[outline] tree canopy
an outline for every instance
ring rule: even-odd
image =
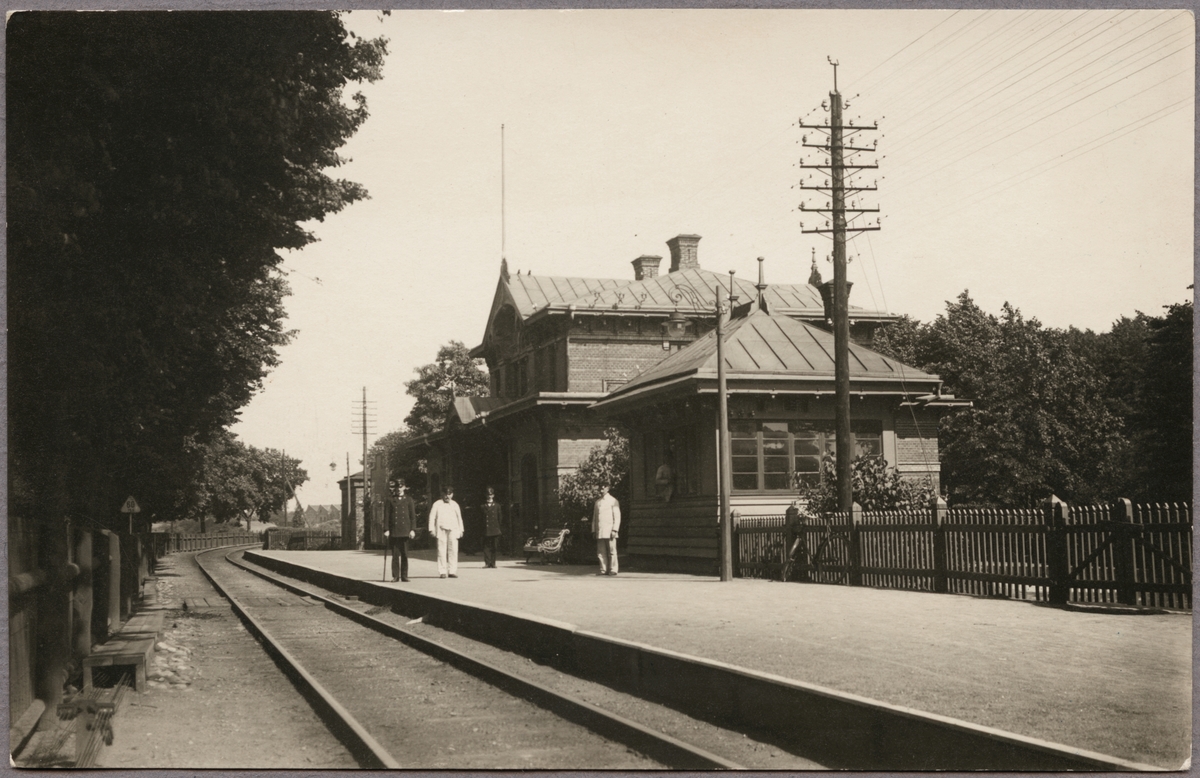
[[[1052,493],[1070,502],[1089,502],[1121,496],[1159,501],[1191,499],[1191,303],[1170,307],[1165,317],[1121,318],[1108,333],[1047,328],[1006,303],[999,316],[984,312],[965,291],[928,325],[908,319],[888,329],[873,347],[943,378],[948,392],[973,400],[973,408],[947,415],[941,424],[942,484],[952,502],[1014,506],[1030,505]]]
[[[439,348],[435,362],[416,368],[418,377],[405,383],[406,392],[415,399],[414,405],[404,420],[409,433],[418,436],[438,431],[443,427],[454,397],[485,396],[489,394],[489,378],[482,360],[472,358],[463,342],[453,340]]]
[[[386,463],[389,477],[397,476],[405,479],[413,497],[419,501],[431,496],[425,494],[425,463],[415,451],[405,449],[405,444],[412,439],[442,430],[455,396],[487,396],[489,392],[489,378],[482,359],[472,358],[463,342],[453,340],[439,348],[434,362],[415,368],[417,377],[405,383],[406,393],[414,398],[414,405],[404,420],[405,426],[381,436],[372,447],[371,460],[378,461],[381,456]]]
[[[274,449],[260,449],[245,444],[229,433],[218,434],[204,449],[202,468],[193,492],[197,497],[188,514],[201,522],[202,528],[206,519],[211,518],[218,523],[245,520],[255,516],[262,522],[268,521],[271,515],[280,511],[294,495],[296,489],[308,481],[308,474],[300,465],[300,461]]]
[[[363,96],[343,94],[348,83],[379,79],[386,42],[350,36],[337,14],[328,12],[27,12],[9,19],[7,65],[10,460],[16,501],[52,493],[62,501],[50,513],[84,513],[104,521],[128,492],[159,518],[179,509],[210,444],[258,389],[292,334],[284,329],[283,300],[289,290],[279,270],[279,249],[298,249],[315,239],[305,225],[367,196],[361,186],[326,174],[344,161],[336,152],[368,117]]]

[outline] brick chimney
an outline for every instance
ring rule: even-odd
[[[659,266],[662,260],[662,256],[648,255],[643,255],[632,261],[635,274],[635,280],[639,281],[646,279],[657,277],[659,272]]]
[[[682,234],[667,241],[671,256],[670,272],[691,269],[699,269],[698,254],[698,243],[702,236]]]

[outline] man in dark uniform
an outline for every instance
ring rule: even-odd
[[[407,545],[409,540],[415,537],[416,516],[414,501],[406,494],[406,482],[398,478],[389,481],[389,486],[392,496],[387,505],[388,537],[392,552],[392,581],[409,582]]]
[[[501,505],[495,501],[495,493],[493,487],[488,486],[486,501],[481,508],[484,521],[484,540],[483,549],[485,568],[496,568],[497,548],[501,534]]]

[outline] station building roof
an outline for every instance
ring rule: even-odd
[[[724,357],[727,382],[751,383],[765,391],[820,392],[831,390],[835,374],[834,337],[832,333],[789,316],[752,307],[748,314],[729,323],[724,332]],[[717,337],[714,329],[663,360],[612,392],[592,407],[611,409],[636,397],[640,399],[691,383],[697,392],[718,379]],[[940,378],[859,345],[849,345],[851,391],[900,395],[923,395],[940,389]]]

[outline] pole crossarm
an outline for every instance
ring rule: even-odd
[[[839,164],[835,165],[831,163],[822,165],[810,165],[802,163],[798,166],[805,169],[838,170],[863,169],[876,169],[879,167],[878,163],[867,165],[857,165]]]
[[[799,124],[798,126],[803,129],[811,129],[829,131],[835,129],[852,132],[865,131],[871,131],[878,130],[878,125],[865,125],[861,126],[855,125],[831,125],[827,124],[821,125],[817,125]]]
[[[801,184],[798,188],[802,190],[833,192],[833,186],[809,186]],[[869,186],[865,187],[843,187],[842,191],[847,192],[877,191],[877,186]]]
[[[878,149],[874,147],[857,147],[843,146],[843,151],[866,152],[874,152]],[[832,150],[830,144],[820,145],[816,144],[802,143],[802,147],[818,149],[828,152]]]
[[[834,228],[826,229],[804,229],[802,226],[802,233],[807,234],[836,234],[839,230]],[[849,232],[853,232],[876,231],[881,230],[880,226],[874,227],[847,227],[840,231]]]
[[[876,213],[881,210],[878,207],[874,208],[842,208],[839,212],[852,213]],[[816,208],[806,207],[803,203],[798,208],[804,212],[829,213],[833,213],[835,209],[829,208]]]

